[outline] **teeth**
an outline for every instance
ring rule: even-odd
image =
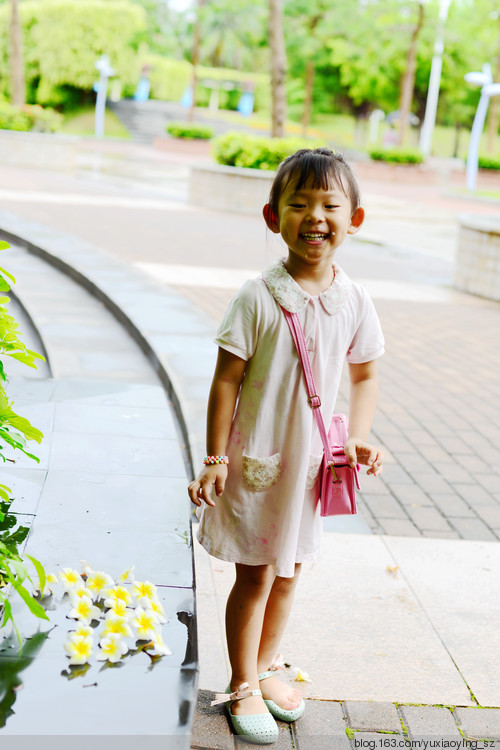
[[[319,240],[323,239],[327,236],[326,235],[321,233],[303,233],[302,235],[305,239],[312,240]]]

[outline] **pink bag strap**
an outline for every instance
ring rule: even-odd
[[[333,462],[333,457],[320,407],[321,407],[321,400],[317,392],[310,360],[300,319],[298,313],[292,313],[282,307],[285,318],[288,324],[294,341],[303,370],[308,394],[308,402],[313,410],[313,414],[316,420],[319,432],[323,445],[327,462]]]

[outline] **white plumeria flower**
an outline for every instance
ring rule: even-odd
[[[84,624],[83,622],[79,622],[75,630],[69,632],[68,637],[71,640],[77,637],[92,637],[94,632],[93,628],[89,625]]]
[[[147,653],[153,656],[161,656],[170,655],[173,653],[164,642],[161,633],[157,632],[155,638],[151,640],[152,647],[149,646],[145,647]]]
[[[133,580],[133,572],[135,568],[135,566],[133,565],[127,569],[118,577],[118,581],[122,582],[122,583]]]
[[[107,611],[106,614],[106,618],[111,617],[120,617],[129,619],[133,614],[131,610],[127,609],[126,603],[122,600],[115,600]]]
[[[87,575],[86,586],[92,593],[92,598],[95,600],[106,590],[113,586],[114,582],[110,575],[101,571],[90,571]]]
[[[74,604],[73,609],[70,610],[69,617],[73,619],[76,619],[89,626],[92,620],[99,620],[101,613],[98,607],[94,606],[91,599],[87,597],[82,597]]]
[[[121,617],[106,617],[101,635],[105,636],[109,634],[116,634],[123,638],[126,637],[132,637],[133,633],[131,628],[127,621],[127,618]]]
[[[312,682],[308,673],[302,670],[298,667],[291,667],[291,671],[293,676],[293,679],[298,682]]]
[[[158,618],[158,622],[164,624],[168,622],[168,619],[162,605],[158,599],[155,599],[150,601],[148,608],[152,610]]]
[[[156,632],[158,624],[158,619],[155,613],[151,610],[145,610],[141,607],[136,607],[131,623],[136,628],[137,638],[139,640],[154,640],[156,636]]]
[[[88,598],[88,599],[92,600],[92,593],[89,589],[85,587],[79,588],[75,588],[69,591],[69,598],[72,606],[74,607],[82,597]]]
[[[114,663],[120,660],[129,650],[127,645],[118,633],[111,633],[101,638],[99,645],[99,651],[96,657],[97,660],[107,660]]]
[[[92,653],[93,641],[92,637],[80,635],[69,638],[63,645],[66,654],[70,657],[69,664],[72,665],[78,665],[85,664],[89,659]]]
[[[50,584],[50,583],[55,584],[59,583],[59,579],[57,575],[52,573],[48,573],[46,577],[46,582]]]
[[[68,592],[76,588],[83,588],[85,584],[79,573],[75,570],[71,568],[64,568],[59,575],[59,579],[63,585],[64,592]]]
[[[156,586],[152,583],[148,581],[142,582],[134,581],[132,585],[131,590],[132,595],[136,596],[138,602],[144,607],[143,601],[141,601],[145,599],[150,601],[153,599],[157,598],[157,590]]]
[[[129,591],[123,586],[114,586],[114,587],[106,589],[104,593],[106,597],[104,603],[106,607],[112,607],[114,602],[118,601],[122,601],[129,605],[132,601],[132,597]]]

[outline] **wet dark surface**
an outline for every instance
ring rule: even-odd
[[[60,585],[53,585],[54,596],[44,599],[50,620],[37,620],[21,602],[12,599],[15,622],[26,643],[19,654],[17,639],[4,640],[0,646],[0,747],[40,748],[40,738],[50,741],[49,748],[78,747],[78,741],[87,737],[94,750],[120,737],[142,748],[188,748],[198,675],[195,632],[192,551],[190,545],[190,508],[187,500],[184,464],[171,411],[161,387],[76,381],[13,380],[12,386],[17,409],[45,432],[43,444],[32,450],[41,457],[40,465],[18,456],[15,463],[0,467],[0,482],[10,487],[14,498],[11,509],[20,524],[31,527],[23,551],[42,561],[47,573],[59,573],[65,566],[81,571],[83,559],[94,569],[107,572],[115,579],[133,565],[136,580],[154,582],[169,621],[161,627],[163,641],[173,653],[154,660],[143,651],[128,654],[116,665],[96,660],[98,634],[103,626],[96,627],[93,653],[87,666],[69,667],[63,644],[77,623],[67,617],[71,606]],[[128,647],[137,648],[131,639]]]
[[[67,597],[55,599],[45,604],[56,607],[49,610],[50,621],[37,621],[17,605],[15,609],[16,622],[21,632],[33,631],[19,655],[15,637],[4,641],[0,650],[0,718],[1,734],[66,735],[131,735],[136,734],[181,735],[189,731],[193,698],[197,676],[193,637],[185,623],[192,624],[193,596],[190,590],[162,586],[158,588],[158,594],[169,621],[162,627],[162,636],[173,653],[153,661],[145,652],[126,655],[120,663],[97,662],[93,654],[89,665],[69,667],[63,644],[70,629],[74,629],[76,622],[67,618],[69,603]]]

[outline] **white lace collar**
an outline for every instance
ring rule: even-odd
[[[262,277],[271,293],[279,304],[283,306],[288,312],[299,313],[307,304],[312,296],[302,289],[287,271],[283,264],[283,258],[276,261],[262,272]],[[335,278],[331,285],[323,292],[318,295],[320,301],[326,312],[332,315],[339,311],[346,301],[349,295],[352,286],[352,282],[342,269],[335,263]]]

